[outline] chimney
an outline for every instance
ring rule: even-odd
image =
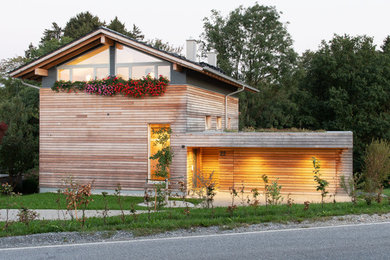
[[[196,53],[197,51],[196,40],[192,39],[188,39],[190,40],[186,40],[186,58],[189,60],[196,62]]]
[[[208,64],[213,66],[216,67],[217,65],[217,55],[216,51],[210,51],[212,52],[207,52],[207,62]]]

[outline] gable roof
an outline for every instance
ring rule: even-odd
[[[136,40],[110,29],[103,27],[97,29],[55,50],[28,63],[17,68],[9,73],[11,77],[36,80],[40,80],[42,76],[47,76],[47,69],[48,69],[66,61],[88,50],[101,44],[112,44],[114,41],[120,43],[170,62],[174,64],[176,69],[180,69],[182,67],[196,71],[239,88],[244,88],[253,92],[259,92],[259,90],[231,77],[226,75],[218,68],[202,62],[196,62],[189,60],[184,57],[177,54],[164,51],[151,46],[145,43]]]

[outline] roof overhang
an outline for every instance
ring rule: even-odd
[[[9,75],[15,78],[29,79],[34,80],[39,80],[43,77],[48,75],[48,69],[49,69],[70,59],[90,49],[103,44],[111,45],[115,42],[120,43],[170,62],[174,64],[176,69],[182,67],[196,71],[225,82],[239,88],[244,88],[253,92],[260,92],[257,89],[247,85],[224,74],[216,70],[206,66],[205,67],[198,64],[157,49],[145,44],[129,38],[123,35],[105,28],[100,28],[52,52],[41,57],[10,72]]]

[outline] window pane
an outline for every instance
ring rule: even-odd
[[[79,65],[100,64],[109,64],[109,46],[103,46],[87,53],[65,64],[68,65]]]
[[[87,81],[92,80],[94,75],[93,68],[73,68],[72,71],[72,81]]]
[[[129,78],[129,68],[127,67],[117,67],[117,69],[116,76],[126,80],[130,79]]]
[[[151,77],[155,77],[154,70],[154,66],[135,66],[133,67],[132,68],[131,78],[134,79],[139,79],[146,75],[150,74]]]
[[[151,56],[135,50],[131,48],[121,45],[117,44],[116,55],[116,63],[126,63],[147,62],[160,62],[162,61],[158,59]]]
[[[220,130],[222,129],[222,118],[221,117],[217,117],[217,129]]]
[[[170,66],[158,66],[158,74],[157,76],[159,77],[161,75],[168,78],[170,81]]]
[[[205,119],[205,126],[206,130],[210,130],[211,128],[211,116],[206,116]]]
[[[108,68],[96,68],[96,79],[101,79],[105,78],[109,76],[109,73]]]
[[[150,156],[152,156],[162,149],[162,145],[161,144],[157,144],[155,143],[158,136],[155,132],[161,129],[167,129],[171,126],[168,124],[151,124],[150,127],[150,142],[149,146]],[[155,175],[156,171],[156,166],[158,162],[158,159],[154,160],[150,159],[150,179],[155,180],[164,180],[164,178]],[[170,146],[170,140],[169,138],[166,144]],[[169,178],[169,173],[168,176]]]
[[[70,70],[68,69],[59,69],[58,72],[58,80],[60,80],[69,81],[70,79]]]

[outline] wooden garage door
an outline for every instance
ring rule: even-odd
[[[202,159],[202,170],[203,174],[208,174],[214,171],[214,177],[220,191],[228,191],[233,185],[237,188],[243,184],[248,192],[255,187],[261,189],[264,185],[261,178],[263,174],[267,175],[271,181],[278,178],[283,193],[292,193],[315,192],[315,183],[313,179],[313,170],[312,157],[315,157],[321,161],[321,172],[323,177],[330,182],[329,191],[334,190],[339,180],[338,171],[341,149],[318,149],[296,148],[203,148],[201,149]]]

